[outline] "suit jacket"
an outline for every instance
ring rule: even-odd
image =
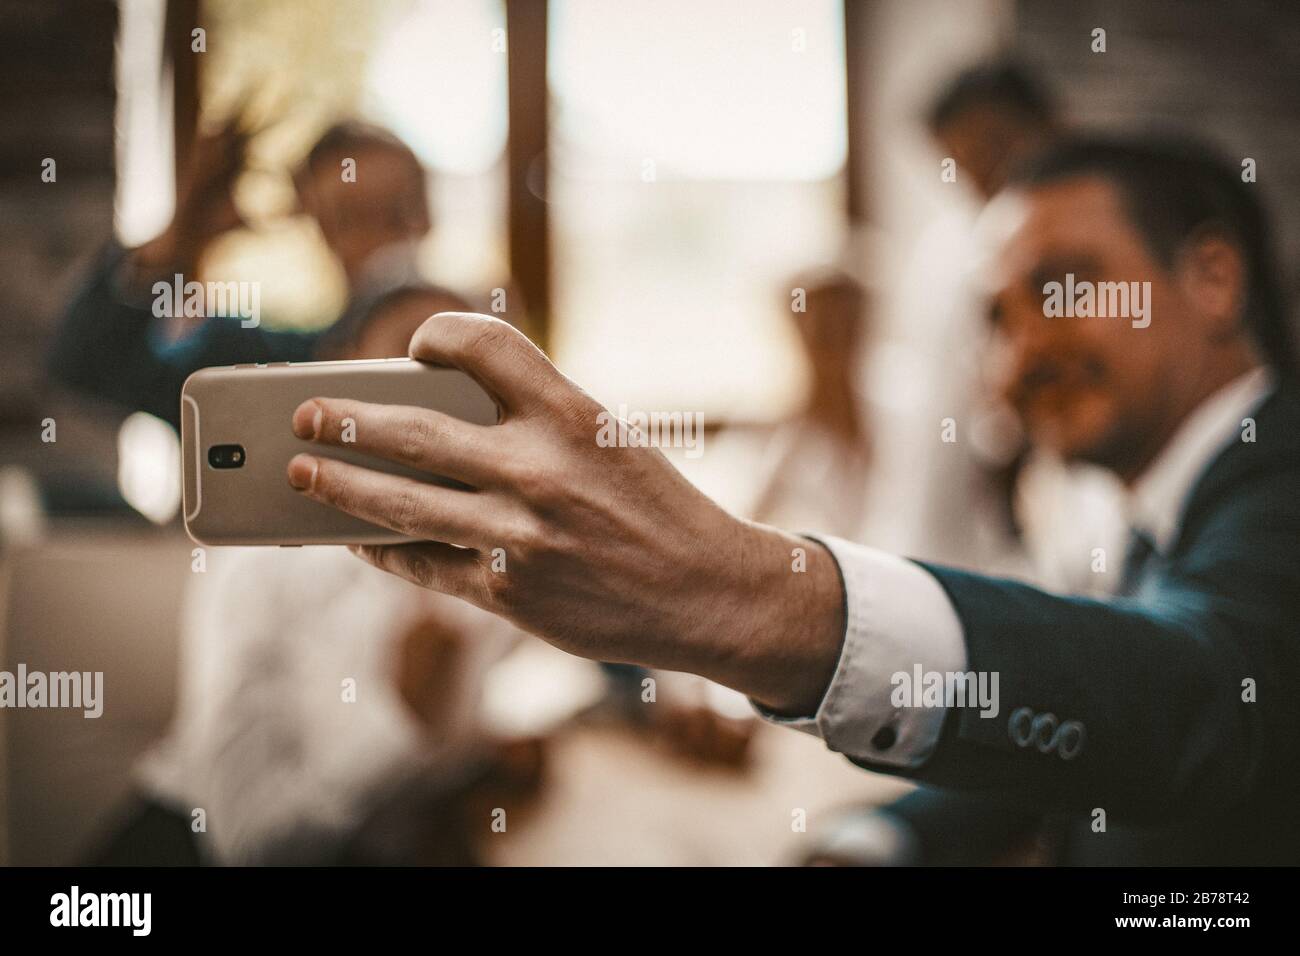
[[[934,754],[922,767],[903,774],[946,790],[922,790],[889,809],[910,821],[933,859],[944,859],[954,820],[971,818],[972,798],[980,804],[969,847],[981,848],[1044,817],[1057,837],[1061,862],[1141,865],[1297,863],[1300,853],[1300,383],[1284,380],[1256,412],[1256,442],[1236,441],[1208,465],[1189,495],[1175,539],[1167,551],[1145,567],[1133,597],[1099,600],[1050,594],[1023,584],[926,564],[950,598],[964,629],[971,671],[1000,674],[1001,713],[991,720],[968,708],[950,710]]]

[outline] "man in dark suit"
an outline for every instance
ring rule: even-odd
[[[1105,601],[1050,594],[1022,584],[910,561],[837,539],[810,540],[735,519],[704,498],[634,431],[617,443],[596,441],[606,413],[513,330],[486,317],[451,313],[431,318],[411,342],[413,356],[463,367],[494,393],[503,409],[501,425],[481,429],[423,410],[383,408],[325,396],[302,403],[291,422],[296,434],[322,444],[322,454],[293,458],[286,477],[303,495],[430,542],[356,549],[360,556],[393,573],[486,606],[574,654],[696,672],[745,692],[770,718],[813,733],[862,766],[977,796],[991,806],[1059,818],[1066,859],[1143,863],[1294,862],[1300,859],[1300,694],[1300,635],[1300,408],[1284,308],[1260,204],[1234,168],[1187,144],[1074,139],[1055,145],[1012,181],[988,214],[1001,228],[990,275],[1012,397],[1034,439],[1066,457],[1109,466],[1131,490],[1134,531],[1122,594]],[[364,450],[459,479],[471,489],[439,488],[341,463],[328,456],[350,418]],[[510,556],[507,573],[490,573],[496,547]]]
[[[1114,674],[1116,688],[1147,697],[1133,702],[1133,716],[1170,735],[1194,721],[1220,720],[1235,732],[1259,734],[1264,713],[1285,716],[1290,688],[1274,685],[1272,706],[1259,709],[1262,670],[1270,679],[1297,660],[1284,630],[1297,611],[1295,550],[1285,539],[1296,531],[1298,397],[1279,293],[1271,270],[1262,218],[1229,176],[1172,143],[1163,155],[1129,151],[1111,144],[1072,145],[1022,171],[1019,186],[1042,190],[1090,175],[1116,186],[1128,212],[1160,258],[1215,253],[1214,238],[1253,246],[1245,260],[1252,268],[1240,314],[1266,364],[1234,348],[1231,335],[1200,374],[1228,383],[1196,407],[1146,466],[1124,468],[1123,460],[1149,430],[1131,413],[1133,434],[1100,451],[1051,428],[1060,415],[1043,406],[1066,374],[1070,355],[1086,357],[1073,333],[1064,344],[1044,336],[1018,353],[1023,364],[1009,375],[1010,396],[1039,441],[1071,457],[1100,461],[1129,479],[1132,528],[1113,609],[1159,608],[1155,622],[1183,629],[1188,660],[1150,676],[1153,688],[1172,680],[1185,681],[1188,696],[1172,698],[1193,710],[1184,716],[1139,683],[1143,659],[1124,665],[1125,644],[1112,645],[1108,655],[1073,660],[1081,668],[1093,660]],[[833,862],[969,864],[1046,859],[1072,863],[1141,863],[1295,861],[1296,842],[1284,840],[1286,794],[1298,785],[1294,767],[1275,777],[1264,771],[1257,793],[1245,800],[1207,791],[1198,809],[1186,800],[1162,808],[1142,783],[1199,771],[1169,763],[1145,766],[1116,801],[1098,798],[1085,816],[1040,813],[1043,802],[1004,792],[924,787],[875,813],[845,815],[813,858]],[[981,586],[973,576],[931,567],[955,601],[968,634],[994,627],[1005,600],[1023,602],[1028,613],[1058,613],[1063,609],[1013,585]],[[1008,712],[1002,751],[1060,752],[1066,718],[1049,688],[1034,688],[1046,710],[1025,706]],[[1209,700],[1195,693],[1186,669],[1212,650],[1202,665],[1241,675],[1235,701],[1220,682]],[[1079,611],[1089,623],[1102,620],[1087,602],[1077,602],[1055,636],[1044,635],[1042,652],[1066,663],[1073,634],[1067,623]],[[1104,728],[1108,734],[1141,733],[1144,727],[1125,725],[1118,709]],[[1114,641],[1123,641],[1133,617],[1112,615]],[[1135,405],[1150,391],[1152,405],[1163,397],[1138,379],[1134,382]],[[1082,406],[1087,386],[1065,382],[1075,406]],[[1255,669],[1244,664],[1255,647],[1269,652]],[[1081,798],[1096,791],[1059,778],[1052,785],[1077,787]],[[1191,362],[1178,372],[1193,377],[1200,371]],[[1095,747],[1098,727],[1083,730]]]

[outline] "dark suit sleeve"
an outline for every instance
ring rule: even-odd
[[[242,327],[239,321],[217,315],[202,321],[190,335],[173,345],[161,342],[149,302],[130,302],[118,292],[115,277],[126,253],[117,245],[109,245],[95,265],[86,281],[68,306],[46,361],[52,378],[77,391],[127,409],[145,411],[179,427],[180,392],[186,378],[202,367],[272,361],[305,361],[311,358],[318,335]]]
[[[1238,487],[1230,502],[1218,505],[1177,560],[1163,569],[1144,599],[1103,601],[1053,595],[1019,583],[926,564],[949,596],[963,627],[972,671],[999,674],[1000,711],[996,718],[982,718],[976,708],[950,709],[935,752],[923,766],[903,774],[936,785],[1002,796],[1041,810],[1088,811],[1099,806],[1132,821],[1152,821],[1232,803],[1252,791],[1273,760],[1290,760],[1295,746],[1296,621],[1300,615],[1300,514],[1297,507],[1297,471],[1291,468]],[[1082,729],[1081,740],[1062,741],[1055,731],[1070,720]],[[1246,681],[1254,682],[1256,701],[1242,700]],[[897,769],[858,759],[863,767],[898,773]]]

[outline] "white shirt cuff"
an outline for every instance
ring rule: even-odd
[[[895,706],[895,689],[904,682],[915,683],[916,674],[965,672],[968,656],[960,620],[940,584],[919,565],[879,550],[832,537],[809,536],[826,546],[838,564],[846,596],[846,631],[837,667],[815,715],[789,718],[756,709],[768,721],[821,736],[829,749],[872,763],[901,768],[921,766],[937,744],[947,709],[942,705],[920,706],[920,687],[915,687],[910,706]]]

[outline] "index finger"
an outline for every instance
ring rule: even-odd
[[[406,406],[386,405],[318,396],[303,402],[294,412],[291,423],[297,438],[341,447],[345,446],[420,470],[478,486],[483,485],[493,471],[488,465],[499,453],[498,442],[491,439],[486,428],[431,409]]]
[[[467,373],[495,397],[507,412],[525,413],[541,405],[553,405],[555,385],[567,382],[542,351],[517,329],[502,320],[482,314],[459,312],[443,312],[430,317],[418,329],[410,342],[409,353],[412,358],[458,368]]]

